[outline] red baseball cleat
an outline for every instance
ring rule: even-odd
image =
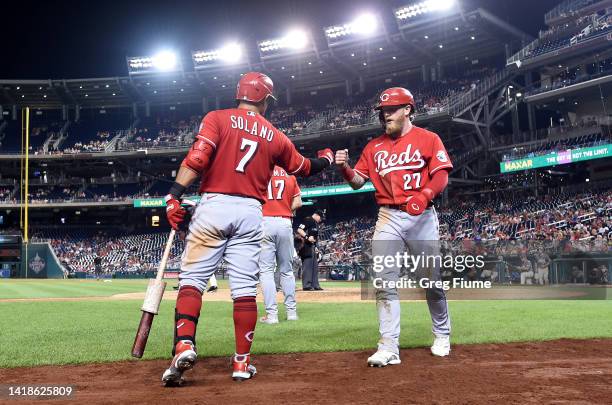
[[[162,382],[167,386],[181,386],[184,382],[183,373],[193,367],[197,359],[197,355],[194,344],[188,340],[182,340],[177,343],[175,350],[176,355],[174,357],[168,369],[163,373]]]
[[[250,379],[254,376],[257,372],[256,368],[250,364],[250,354],[242,355],[235,354],[232,358],[233,370],[232,378],[236,381],[242,381]]]

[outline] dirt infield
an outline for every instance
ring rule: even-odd
[[[358,287],[336,287],[332,288],[328,288],[323,291],[313,291],[309,292],[298,290],[296,292],[298,302],[356,302],[361,300],[361,289]],[[59,301],[88,301],[121,300],[143,300],[145,295],[144,291],[140,292],[124,293],[107,296],[40,298],[18,298],[0,299],[0,303],[7,302],[23,302],[42,301],[46,302]],[[203,301],[219,301],[232,302],[230,290],[226,288],[222,288],[213,293],[207,293],[203,294]],[[177,291],[167,287],[162,300],[176,301],[177,295]],[[263,302],[263,295],[259,289],[257,297],[257,302]],[[277,293],[277,302],[283,302],[284,298],[282,293]]]
[[[612,396],[612,339],[590,340],[564,340],[549,342],[455,346],[449,358],[433,358],[426,348],[402,350],[402,364],[381,369],[366,367],[367,352],[317,353],[257,356],[254,361],[259,373],[253,380],[241,383],[231,381],[228,358],[204,358],[187,376],[188,384],[179,388],[163,388],[159,382],[167,361],[139,361],[73,366],[56,366],[2,370],[2,384],[56,384],[76,386],[76,395],[68,401],[50,400],[35,403],[85,403],[89,404],[160,403],[202,404],[343,403],[382,403],[405,404],[438,403],[479,404],[501,403],[520,404],[565,403],[596,404],[610,403]]]
[[[612,295],[612,289],[608,286],[572,286],[550,287],[545,288],[537,286],[515,286],[511,288],[504,286],[495,286],[494,288],[479,290],[468,290],[454,289],[447,293],[448,301],[463,300],[529,299],[609,299]],[[358,286],[354,287],[328,287],[321,291],[303,291],[299,289],[296,292],[296,298],[298,302],[348,302],[375,301],[375,290],[371,289],[364,291]],[[8,298],[0,299],[0,303],[9,302],[54,301],[84,301],[117,300],[144,300],[145,291],[137,292],[123,293],[107,296],[35,298]],[[231,302],[231,297],[229,288],[221,288],[215,292],[203,294],[203,301],[220,301]],[[404,301],[425,301],[425,292],[421,289],[409,289],[400,291],[400,298]],[[177,291],[167,287],[163,297],[163,301],[176,301]],[[263,293],[258,289],[257,302],[263,302]],[[284,297],[280,291],[277,295],[277,302],[283,302]]]

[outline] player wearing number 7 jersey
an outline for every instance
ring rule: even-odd
[[[330,149],[319,151],[317,159],[308,159],[298,153],[290,140],[263,117],[273,94],[273,84],[270,78],[261,73],[251,72],[243,75],[238,84],[236,94],[237,108],[209,112],[204,118],[193,145],[182,163],[175,181],[166,198],[168,222],[177,230],[186,215],[179,202],[186,188],[201,175],[200,193],[202,197],[191,219],[185,241],[185,248],[182,256],[175,316],[175,334],[172,365],[163,373],[162,380],[166,385],[180,385],[183,381],[183,372],[193,367],[196,360],[195,342],[196,328],[200,313],[203,292],[209,279],[223,258],[227,264],[233,307],[236,348],[232,361],[233,367],[232,377],[236,380],[249,379],[257,372],[250,362],[250,350],[257,320],[256,291],[259,269],[258,262],[263,234],[262,230],[262,204],[266,198],[268,184],[275,164],[293,175],[308,176],[319,172],[331,164],[333,155]]]
[[[345,179],[354,189],[360,188],[369,179],[375,187],[375,198],[380,207],[372,245],[373,257],[394,256],[405,251],[406,245],[412,255],[436,255],[439,237],[438,220],[432,201],[448,184],[448,171],[453,167],[444,146],[437,134],[412,125],[411,118],[415,109],[415,102],[410,92],[403,88],[391,88],[382,92],[377,108],[385,133],[367,143],[354,169],[349,166],[347,150],[336,151],[335,160]],[[385,366],[391,364],[399,364],[400,306],[397,288],[379,288],[376,292],[380,337],[377,352],[368,359],[369,366]],[[431,348],[432,355],[445,356],[450,353],[450,321],[445,293],[441,288],[430,288],[425,291],[433,325],[434,343]],[[396,266],[387,266],[376,276],[386,281],[398,281],[401,269]],[[440,274],[434,271],[433,276]]]

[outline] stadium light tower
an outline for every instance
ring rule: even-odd
[[[354,32],[365,35],[373,34],[377,30],[378,26],[378,20],[374,14],[368,13],[364,13],[357,17],[351,24],[353,28]]]
[[[395,10],[396,19],[402,22],[418,16],[424,14],[435,12],[442,12],[450,10],[457,4],[456,0],[426,0],[419,2],[410,4],[399,8]]]
[[[429,7],[433,10],[439,10],[441,11],[448,10],[454,6],[455,2],[455,0],[429,0],[428,3],[429,3]]]
[[[177,64],[177,54],[171,51],[165,50],[158,53],[152,58],[152,62],[154,67],[161,71],[171,71],[175,69]]]
[[[169,50],[165,50],[159,52],[153,56],[127,57],[128,70],[129,74],[142,74],[160,72],[169,72],[180,71],[182,67],[180,60],[175,52]]]
[[[204,51],[205,50],[192,51],[192,60],[196,69],[203,68],[207,66],[217,66],[220,64],[236,64],[243,61],[243,46],[236,42],[230,42],[220,48],[212,50]]]
[[[327,27],[325,30],[326,39],[330,45],[337,43],[349,38],[356,37],[360,37],[373,35],[378,31],[379,25],[379,20],[376,15],[368,12],[364,12],[351,21],[342,25],[338,25]]]
[[[295,28],[287,32],[282,38],[261,41],[257,44],[261,55],[265,56],[290,52],[302,51],[308,49],[311,44],[308,32],[299,28]]]
[[[300,29],[295,29],[290,31],[283,39],[286,46],[287,47],[295,49],[301,49],[305,48],[308,43],[308,36],[306,32]]]

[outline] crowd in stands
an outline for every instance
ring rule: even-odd
[[[574,31],[570,34],[557,37],[553,35],[545,36],[537,40],[536,44],[531,48],[527,48],[524,53],[524,59],[535,57],[567,47],[574,45],[582,41],[592,38],[596,36],[600,36],[612,31],[612,14],[608,13],[602,16],[592,18],[592,23],[583,28],[579,32]],[[578,24],[576,27],[580,27]]]
[[[47,152],[43,152],[42,141],[36,153],[61,154],[70,154],[103,152],[109,147],[109,143],[117,136],[119,141],[112,147],[116,150],[131,150],[147,148],[184,147],[192,143],[202,117],[194,115],[182,118],[159,116],[137,120],[135,126],[130,129],[127,118],[122,115],[117,122],[113,122],[111,115],[104,117],[100,127],[109,129],[95,131],[96,120],[83,120],[69,126],[66,139],[60,142],[59,150],[53,149],[54,141]],[[319,131],[341,131],[357,126],[377,124],[377,116],[373,110],[381,89],[375,92],[354,96],[346,100],[339,100],[316,106],[308,104],[289,106],[276,106],[270,110],[268,118],[278,128],[291,137]],[[452,97],[474,89],[482,79],[495,71],[490,66],[463,72],[455,77],[445,77],[435,82],[419,86],[405,84],[413,93],[417,107],[417,114],[435,114],[445,111]],[[35,133],[42,133],[44,127],[36,127]],[[43,141],[47,136],[40,136]]]
[[[542,39],[564,33],[568,31],[572,31],[581,30],[587,25],[593,23],[596,18],[597,18],[597,14],[591,14],[583,16],[561,23],[563,24],[554,25],[543,31],[540,31],[539,38]]]
[[[525,95],[532,95],[565,87],[602,76],[612,74],[612,58],[608,58],[601,61],[587,65],[579,66],[565,69],[542,82],[536,87],[527,91]]]
[[[605,189],[600,191],[575,194],[551,195],[540,197],[526,197],[517,192],[511,196],[501,194],[495,199],[484,202],[476,198],[454,199],[451,204],[439,208],[441,240],[446,241],[528,241],[564,241],[564,249],[581,247],[588,242],[589,252],[600,253],[612,252],[612,191]],[[72,231],[40,230],[34,232],[35,240],[49,241],[61,262],[72,272],[80,271],[94,273],[94,258],[102,257],[103,272],[112,273],[117,271],[140,273],[154,269],[160,259],[167,233],[122,232],[117,230],[100,231],[77,229]],[[347,220],[323,223],[318,246],[321,266],[357,267],[368,261],[368,250],[375,226],[375,216],[360,216]],[[184,243],[177,239],[173,247],[170,261],[172,266],[177,266]]]
[[[601,240],[607,243],[612,240],[612,191],[607,190],[594,193],[587,193],[568,195],[548,195],[537,197],[526,197],[519,193],[513,193],[514,198],[498,199],[483,204],[472,198],[461,201],[453,201],[452,207],[439,209],[440,222],[445,223],[448,228],[443,237],[449,240],[467,238],[486,240],[492,239],[505,240],[518,238],[525,239],[546,239],[569,240],[592,239]]]
[[[271,110],[268,118],[276,127],[287,135],[291,136],[304,130],[308,122],[314,118],[317,114],[318,110],[308,104],[303,106],[276,107]]]
[[[516,159],[534,157],[554,153],[561,153],[565,151],[579,148],[596,146],[610,143],[610,136],[602,133],[596,133],[594,134],[586,135],[568,139],[558,140],[538,143],[530,146],[516,147],[502,156],[502,161],[508,161]]]
[[[187,145],[193,142],[194,136],[200,124],[202,117],[198,116],[192,116],[186,119],[173,120],[167,117],[158,117],[154,118],[152,122],[146,123],[136,128],[129,134],[127,139],[120,143],[118,149],[156,148],[169,147],[173,147]]]
[[[0,201],[5,201],[14,200],[13,195],[13,188],[1,187],[0,188]]]
[[[70,147],[63,149],[63,153],[69,154],[84,153],[96,152],[100,152],[104,151],[106,147],[112,138],[112,134],[108,131],[99,131],[96,133],[96,137],[88,142],[83,142],[79,141]]]
[[[167,233],[148,233],[124,234],[114,231],[98,231],[73,230],[69,232],[53,230],[39,230],[34,233],[34,241],[49,241],[60,261],[70,273],[79,272],[94,273],[94,259],[99,256],[102,260],[102,272],[107,273],[124,272],[141,274],[147,271],[155,270],[161,256],[167,237]],[[177,238],[174,243],[171,252],[171,259],[175,261],[180,256],[183,249],[183,242]]]
[[[85,198],[85,195],[80,186],[47,186],[43,187],[32,187],[30,190],[30,202],[37,203],[59,202],[72,201]]]
[[[353,127],[371,123],[376,116],[376,115],[372,107],[374,103],[361,103],[356,105],[350,105],[340,106],[334,110],[330,111],[324,126],[320,129],[325,130],[345,130]]]
[[[352,265],[358,263],[366,262],[367,258],[364,252],[366,246],[368,246],[374,232],[375,219],[371,217],[358,217],[347,221],[342,221],[321,227],[320,240],[318,248],[321,253],[321,265],[333,266],[344,265]]]
[[[565,0],[544,15],[547,21],[557,19],[570,17],[574,17],[580,14],[583,9],[602,0]]]

